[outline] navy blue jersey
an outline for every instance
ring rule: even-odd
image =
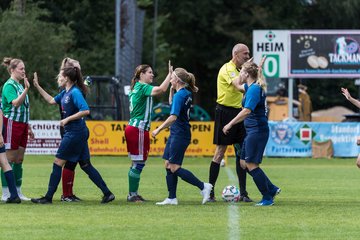
[[[55,100],[57,104],[61,105],[62,114],[63,118],[66,118],[81,111],[89,110],[89,108],[80,89],[78,87],[74,86],[73,85],[66,93],[66,90],[61,91],[59,94],[54,97],[54,101]],[[82,130],[87,127],[86,126],[84,118],[74,120],[65,125],[65,131],[78,131]]]
[[[172,103],[171,108],[170,115],[175,115],[177,116],[177,120],[171,125],[170,129],[170,133],[174,138],[179,137],[187,139],[191,138],[190,126],[189,122],[190,118],[190,109],[192,102],[192,96],[191,92],[184,88],[183,88],[174,94]]]
[[[242,105],[246,108],[251,110],[251,113],[245,118],[244,123],[247,132],[251,131],[255,131],[261,129],[268,128],[268,123],[266,103],[266,95],[262,88],[258,84],[254,83],[249,86],[245,83],[245,93],[243,99]]]

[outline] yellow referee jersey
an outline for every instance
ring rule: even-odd
[[[229,62],[224,64],[221,68],[218,75],[217,82],[217,103],[228,107],[241,108],[242,106],[241,107],[242,98],[243,94],[232,85],[232,81],[239,75],[239,71],[236,67],[235,63],[234,63],[230,60]]]

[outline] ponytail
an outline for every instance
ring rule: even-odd
[[[6,67],[9,74],[11,75],[11,70],[16,68],[20,62],[24,62],[20,59],[18,59],[9,57],[5,57],[4,56],[3,61],[1,65],[5,66]]]
[[[145,73],[148,69],[149,67],[150,69],[150,65],[144,64],[140,64],[142,65],[137,66],[135,70],[133,78],[131,80],[130,89],[133,90],[136,83],[136,82],[140,80],[140,75],[141,73]]]
[[[195,84],[196,80],[194,75],[186,70],[187,69],[181,68],[176,68],[174,71],[176,77],[180,79],[180,81],[187,85],[185,86],[189,88],[193,92],[198,92],[199,89],[198,88]]]

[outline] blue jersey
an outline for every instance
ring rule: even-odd
[[[66,93],[66,90],[61,91],[59,94],[54,97],[54,101],[55,100],[57,104],[61,105],[62,114],[63,118],[66,118],[77,113],[78,112],[82,111],[89,110],[89,108],[81,91],[78,87],[74,86],[73,85]],[[83,129],[87,127],[86,126],[84,118],[80,118],[82,119],[77,119],[69,122],[69,123],[65,125],[65,131],[74,131],[85,130]]]
[[[191,92],[184,88],[183,88],[174,94],[172,103],[171,108],[170,115],[175,115],[177,116],[177,120],[171,125],[170,130],[170,134],[174,137],[179,137],[187,139],[191,138],[190,126],[189,122],[190,118],[190,109],[192,102],[192,96]]]
[[[245,118],[244,123],[247,132],[255,131],[263,129],[268,127],[268,123],[266,103],[266,95],[262,88],[258,84],[254,83],[249,86],[245,83],[245,93],[243,99],[242,105],[246,108],[251,110],[251,113]]]

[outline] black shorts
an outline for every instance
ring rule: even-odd
[[[218,104],[217,103],[215,114],[215,121],[214,134],[213,143],[217,145],[231,145],[237,143],[241,146],[245,137],[246,133],[244,126],[243,121],[237,124],[232,127],[227,135],[224,134],[222,130],[224,126],[237,116],[237,114],[243,109],[239,108],[228,107]]]

